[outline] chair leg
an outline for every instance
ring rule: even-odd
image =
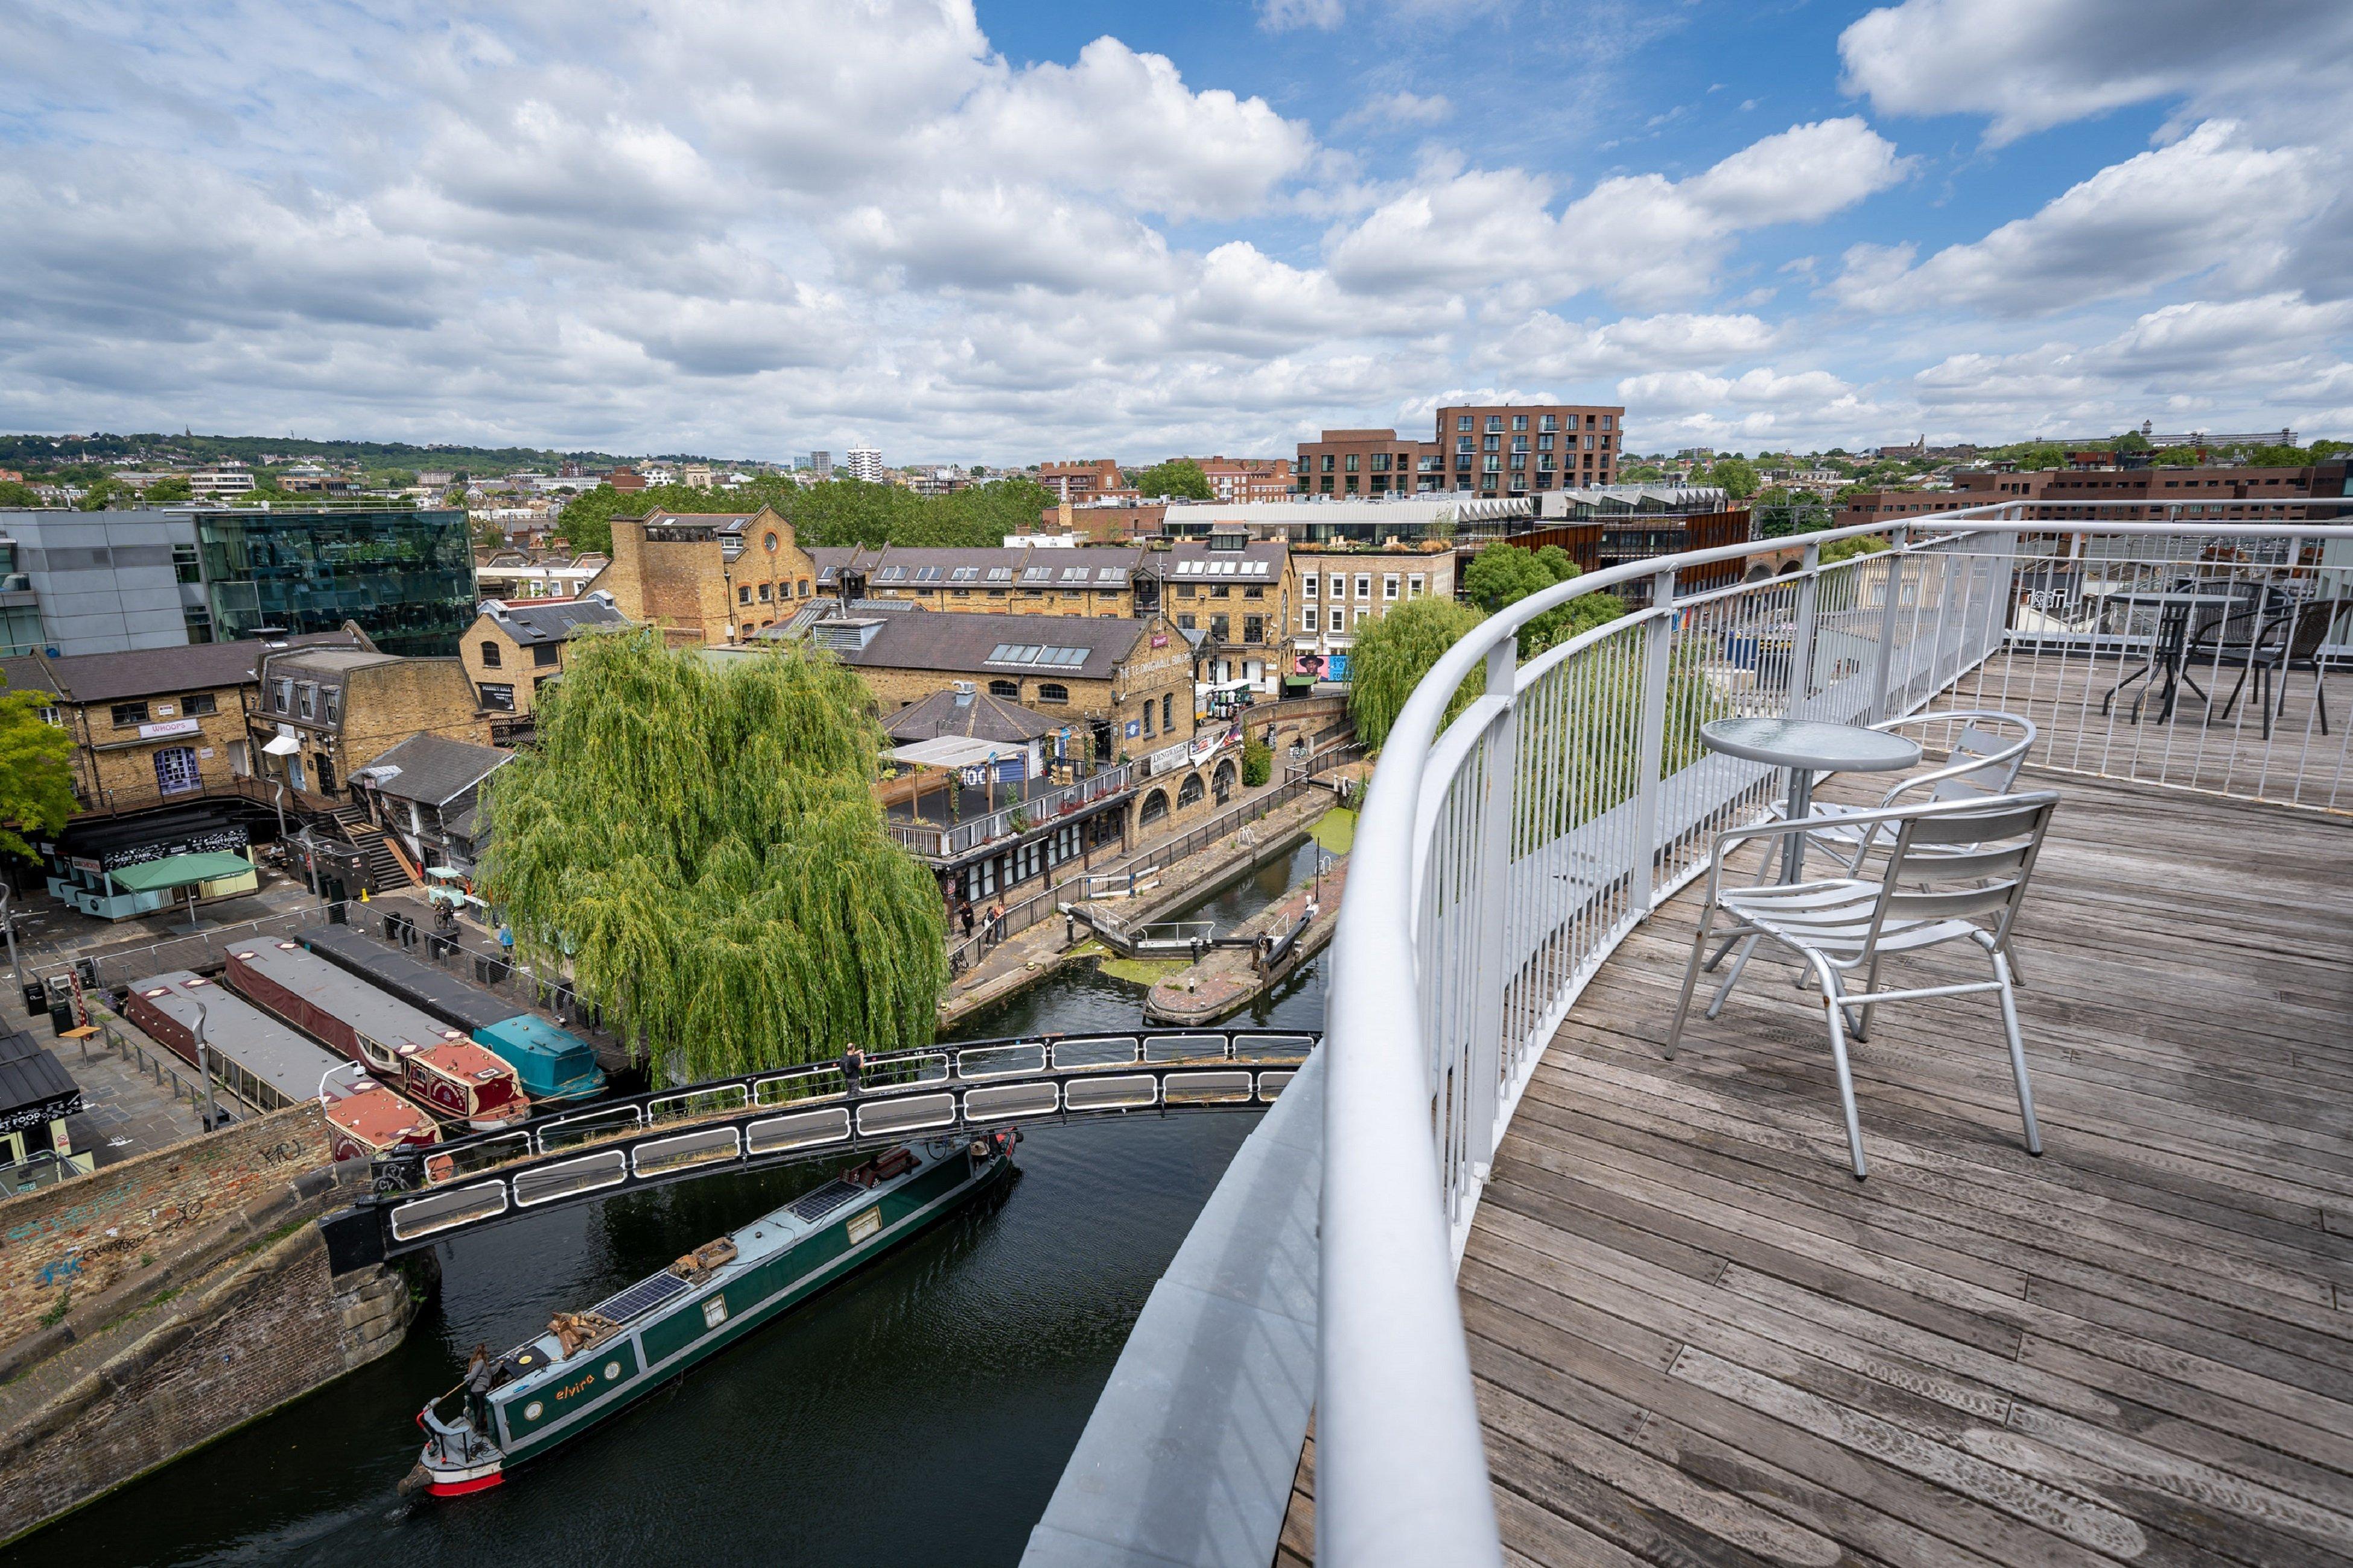
[[[1760,939],[1759,935],[1752,933],[1744,939],[1734,939],[1739,942],[1739,954],[1714,994],[1704,1015],[1710,1021],[1717,1018],[1729,995],[1740,978]]]
[[[1826,1019],[1850,1149],[1852,1168],[1856,1180],[1867,1179],[1867,1167],[1860,1131],[1858,1113],[1847,1051],[1842,1001],[1834,974],[1824,962],[1816,957],[1813,961],[1823,993]]]
[[[1664,1058],[1671,1060],[1675,1057],[1686,1022],[1708,937],[1711,933],[1713,905],[1703,915],[1694,937],[1676,1010],[1663,1050]]]
[[[2008,961],[2012,983],[2018,988],[2026,988],[2028,984],[2014,946],[2014,938],[2006,934],[2002,942],[2001,950]]]
[[[2008,962],[2000,947],[1989,945],[1989,950],[2000,988],[1999,994],[2006,1037],[2023,1122],[2026,1147],[2031,1155],[2042,1156],[2043,1149],[2033,1105]]]

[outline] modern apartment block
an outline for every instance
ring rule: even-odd
[[[832,477],[833,466],[830,451],[814,450],[809,454],[807,466],[815,479],[820,481],[828,480]]]
[[[1317,441],[1299,443],[1294,480],[1296,495],[1358,499],[1388,496],[1443,488],[1436,445],[1403,437],[1391,428],[1325,429]]]
[[[1436,412],[1433,441],[1415,441],[1388,429],[1325,430],[1317,441],[1300,443],[1293,490],[1299,497],[1361,499],[1450,490],[1488,497],[1525,496],[1549,490],[1611,484],[1617,473],[1623,439],[1623,407],[1611,405],[1446,405]]]
[[[91,513],[29,510],[0,511],[0,657],[48,652],[53,657],[117,653],[213,641],[215,635],[199,558],[196,525],[187,511],[132,510]]]
[[[868,447],[852,447],[846,453],[845,465],[851,478],[867,482],[881,482],[883,476],[883,465],[881,456],[878,449]]]
[[[2034,509],[2033,516],[2056,520],[2073,516],[2127,521],[2167,518],[2244,520],[2269,517],[2336,521],[2340,508],[2247,508],[2246,501],[2274,501],[2306,496],[2337,497],[2348,494],[2348,464],[2342,459],[2298,467],[2112,468],[2030,471],[1976,470],[1956,473],[1951,491],[1878,490],[1855,494],[1836,516],[1838,527],[1878,522],[2002,501],[2099,502],[2099,508],[2049,505]]]
[[[1433,488],[1470,490],[1482,495],[1515,495],[1613,483],[1622,448],[1623,406],[1583,405],[1451,405],[1437,411],[1437,446],[1444,458],[1446,482]]]

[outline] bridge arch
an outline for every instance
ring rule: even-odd
[[[1763,561],[1758,561],[1750,566],[1743,580],[1746,583],[1756,583],[1769,580],[1774,574],[1769,564]]]

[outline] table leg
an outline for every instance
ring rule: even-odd
[[[2170,605],[2160,622],[2159,656],[2164,667],[2164,676],[2158,722],[2169,722],[2178,700],[2179,681],[2190,606],[2185,604],[2174,614],[2175,607]]]
[[[1792,767],[1789,771],[1788,808],[1791,820],[1810,816],[1810,795],[1813,780],[1812,770]],[[1803,880],[1803,862],[1806,834],[1799,832],[1785,836],[1783,850],[1782,882],[1788,884]]]

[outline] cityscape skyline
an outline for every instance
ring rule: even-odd
[[[1557,17],[1537,8],[1267,1],[1100,25],[1052,5],[892,5],[546,19],[517,7],[444,28],[99,8],[25,19],[0,70],[18,88],[7,169],[13,343],[0,353],[0,426],[46,431],[219,427],[614,449],[703,449],[777,460],[819,446],[1001,464],[1101,452],[1282,450],[1328,426],[1420,427],[1441,403],[1622,403],[1638,448],[1817,447],[2164,426],[2336,431],[2353,422],[2344,86],[2353,21],[2325,5],[2269,6],[2208,38],[2179,5],[1907,4],[1758,18],[1718,5]]]

